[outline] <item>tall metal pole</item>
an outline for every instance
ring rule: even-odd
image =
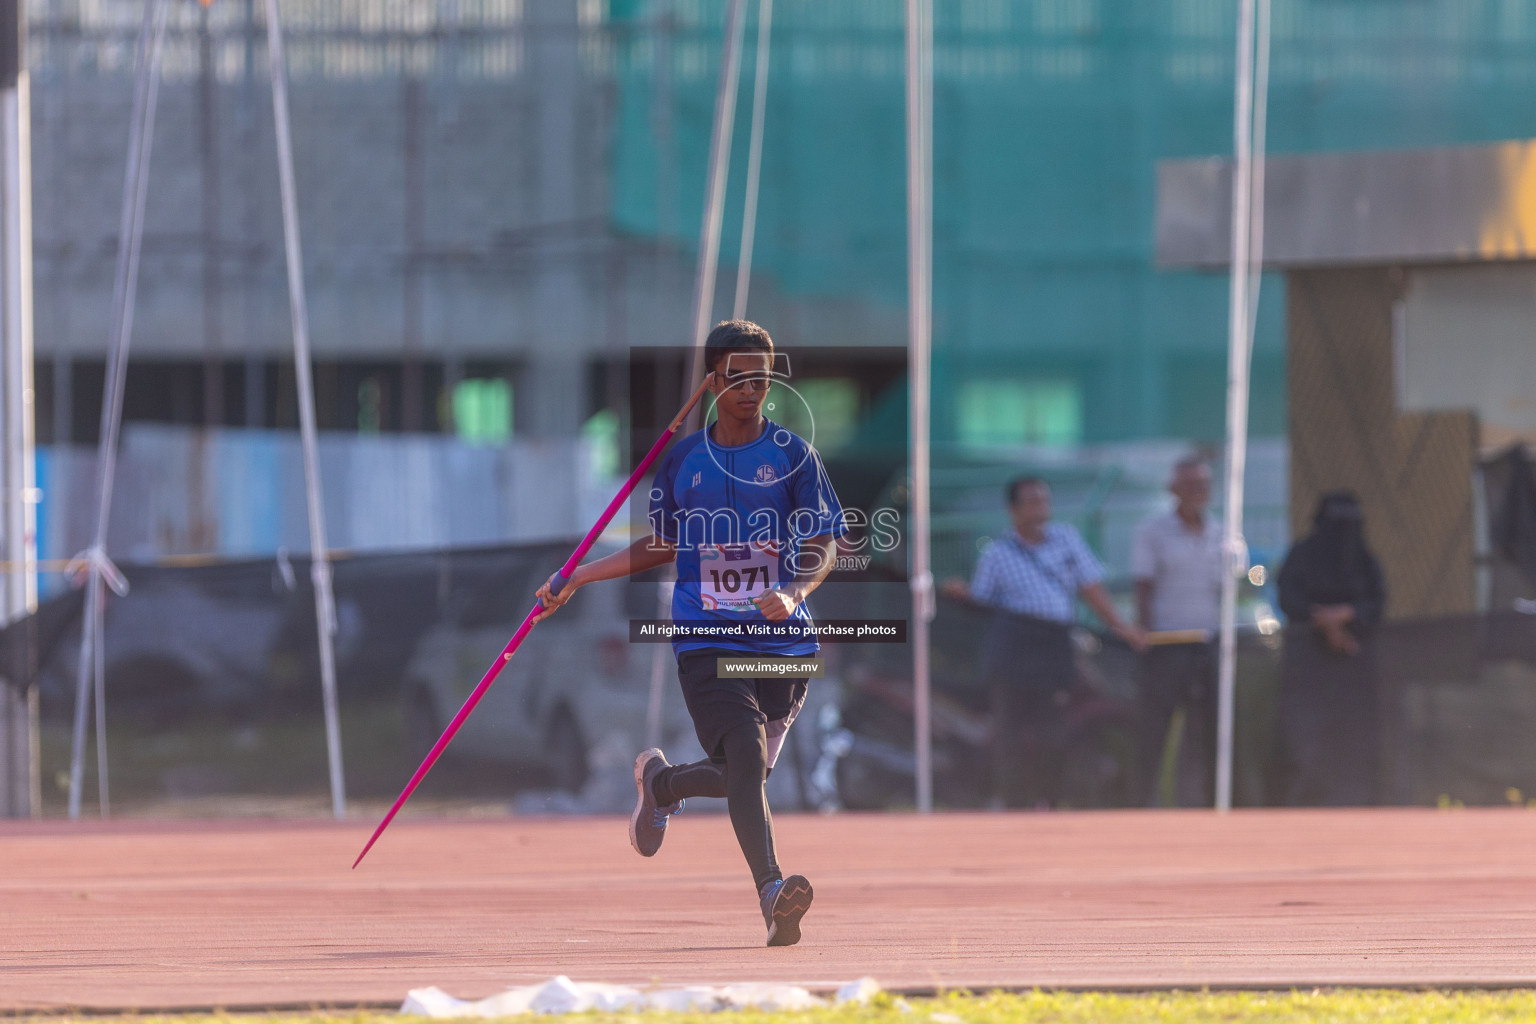
[[[681,389],[687,395],[703,376],[703,347],[708,334],[717,273],[727,178],[743,44],[745,0],[730,0],[724,29],[722,63],[713,118],[707,182],[693,300],[690,343],[691,351]],[[661,712],[669,650],[661,644],[653,647],[646,734],[649,744],[658,745],[661,733]],[[691,408],[683,425],[684,434],[698,428],[703,416],[701,403],[698,409]],[[658,587],[658,614],[663,617],[670,613],[667,587]],[[669,72],[664,61],[658,65],[660,75]],[[662,102],[670,103],[669,94]]]
[[[932,0],[906,0],[906,111],[908,231],[908,289],[911,476],[908,525],[913,616],[912,635],[914,686],[914,739],[916,763],[915,798],[919,812],[930,812],[933,806],[929,648],[929,625],[935,612],[934,587],[930,563],[929,508],[932,241]]]
[[[703,346],[709,331],[718,265],[720,239],[743,43],[745,0],[730,0],[724,30],[722,63],[714,113],[705,201],[693,300],[691,344],[693,349],[682,393],[687,394],[703,376]],[[702,406],[690,413],[684,432],[692,431],[701,420]]]
[[[425,148],[422,143],[422,114],[424,87],[421,79],[412,72],[405,76],[402,99],[403,131],[402,149],[404,266],[402,296],[401,429],[407,432],[420,432],[424,427],[422,343],[423,339],[423,281],[421,257],[425,230]]]
[[[214,65],[213,33],[210,28],[210,7],[200,4],[198,28],[199,63],[198,130],[201,167],[204,355],[204,425],[210,429],[224,426],[224,387],[222,245],[221,218],[222,204],[217,71]]]
[[[3,299],[4,449],[4,555],[13,570],[5,576],[3,618],[7,623],[36,609],[34,406],[32,334],[32,267],[29,82],[25,59],[26,16],[24,0],[0,0],[0,150],[0,295]],[[30,679],[30,648],[3,669],[8,686],[0,682],[0,816],[17,817],[37,816],[41,809],[37,692]]]
[[[1255,0],[1241,0],[1238,20],[1234,117],[1234,160],[1231,206],[1231,261],[1229,285],[1229,356],[1227,410],[1226,497],[1222,545],[1228,564],[1222,576],[1219,637],[1216,808],[1224,813],[1232,807],[1235,724],[1235,619],[1238,576],[1247,557],[1243,535],[1243,512],[1253,319],[1251,270],[1254,214],[1253,172]]]
[[[1250,350],[1255,332],[1263,269],[1267,132],[1267,108],[1271,39],[1271,0],[1256,0],[1256,21],[1254,107],[1251,158],[1249,269],[1249,289],[1247,298],[1249,309],[1248,335]]]
[[[94,678],[97,745],[99,812],[104,818],[110,813],[105,724],[103,624],[103,584],[109,577],[119,579],[107,559],[106,549],[129,348],[131,338],[142,231],[168,0],[146,0],[138,48],[114,287],[111,332],[97,458],[97,514],[92,546],[86,553],[88,576],[77,670],[77,687],[70,775],[69,817],[76,820],[80,814],[84,748],[91,682]]]
[[[752,113],[742,228],[733,314],[734,319],[745,319],[755,238],[755,227],[760,186],[760,176],[766,105],[769,65],[773,0],[760,0]]]
[[[251,325],[258,321],[255,282],[259,275],[259,255],[255,246],[244,246],[245,251],[239,263],[244,276],[239,289],[241,312],[238,321],[242,346],[245,350],[244,383],[245,424],[246,428],[261,428],[267,425],[266,361],[254,339]],[[238,145],[246,153],[255,152],[257,144],[256,45],[257,32],[254,0],[241,0],[242,75],[236,118]],[[260,203],[251,160],[239,160],[239,188],[242,194],[242,220],[244,237],[251,240],[260,236]]]
[[[305,291],[290,129],[286,71],[278,0],[266,0],[267,27],[274,117],[278,155],[288,284],[294,340],[294,353],[308,508],[311,555],[311,575],[314,588],[329,772],[334,816],[339,819],[345,818],[345,796],[333,642],[336,620],[322,502]]]

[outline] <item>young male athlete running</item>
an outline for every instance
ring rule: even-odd
[[[773,344],[766,330],[748,321],[726,321],[716,326],[705,342],[705,360],[717,421],[676,443],[661,462],[650,497],[651,535],[619,552],[578,567],[559,595],[550,593],[554,575],[537,593],[549,616],[582,584],[625,576],[676,561],[677,577],[672,610],[674,624],[726,626],[786,622],[812,624],[804,602],[832,568],[837,537],[845,532],[842,510],[816,451],[808,442],[763,416],[773,365]],[[719,675],[716,659],[757,655],[806,657],[820,648],[813,636],[757,636],[742,628],[740,637],[673,640],[682,692],[706,759],[671,766],[658,748],[641,752],[634,765],[638,799],[630,824],[630,842],[643,857],[659,851],[668,821],[690,796],[725,797],[733,828],[757,888],[770,946],[795,944],[814,891],[802,875],[781,875],[764,784],[808,691],[806,678]]]

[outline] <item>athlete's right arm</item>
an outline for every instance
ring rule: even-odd
[[[627,576],[673,562],[676,554],[676,545],[652,533],[636,541],[627,548],[576,568],[569,582],[556,595],[551,589],[560,574],[554,573],[536,593],[536,597],[545,610],[534,619],[535,623],[547,617],[566,602],[579,587],[588,583]]]

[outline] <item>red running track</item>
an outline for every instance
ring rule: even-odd
[[[781,861],[814,881],[817,894],[800,946],[767,950],[750,882],[723,815],[685,815],[675,820],[661,855],[644,861],[629,850],[623,820],[399,821],[355,872],[348,869],[374,822],[5,823],[0,832],[0,1010],[240,1007],[399,1002],[412,987],[435,985],[465,999],[564,973],[579,981],[674,984],[766,980],[822,985],[870,975],[889,988],[1056,986],[1123,987],[1378,985],[1525,985],[1536,981],[1536,811],[1455,810],[1148,812],[779,817]]]

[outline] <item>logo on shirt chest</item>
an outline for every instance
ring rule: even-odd
[[[756,482],[765,484],[773,482],[776,478],[776,474],[774,469],[771,465],[763,464],[758,467],[755,476]]]
[[[694,473],[690,486],[696,488],[700,486],[702,478],[702,471]]]

